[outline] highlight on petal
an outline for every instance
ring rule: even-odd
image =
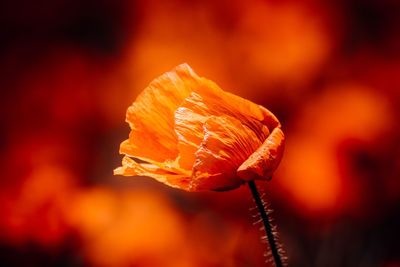
[[[261,123],[267,119],[265,113],[260,106],[250,101],[222,90],[213,82],[202,77],[203,82],[201,87],[195,91],[201,99],[196,102],[198,102],[197,106],[199,111],[203,111],[215,115],[220,115],[225,114],[236,118],[241,122],[253,130],[260,139],[265,139],[261,130],[263,124]],[[189,96],[192,97],[193,93]]]
[[[180,188],[185,190],[189,190],[189,183],[190,179],[188,175],[171,172],[149,163],[139,163],[130,158],[126,156],[123,159],[122,164],[123,166],[118,168],[114,170],[114,175],[135,176],[145,176],[153,178],[160,182],[168,185],[172,187]]]
[[[237,173],[242,179],[246,181],[258,179],[264,179],[269,180],[275,170],[278,166],[282,157],[284,148],[284,134],[280,128],[275,128],[265,141],[238,169]]]
[[[260,106],[249,101],[225,92],[220,89],[215,83],[202,78],[204,82],[202,87],[191,93],[190,95],[175,112],[175,131],[178,136],[178,148],[180,153],[179,164],[182,168],[187,169],[194,165],[195,159],[194,154],[197,150],[204,137],[203,129],[203,125],[208,118],[215,116],[228,115],[236,119],[253,131],[253,132],[262,143],[269,134],[268,128],[262,123],[269,119],[269,114],[262,110]],[[269,125],[274,125],[268,122]]]
[[[199,78],[186,63],[178,66],[172,71],[164,74],[151,82],[149,86],[140,94],[132,105],[128,108],[126,119],[132,130],[129,136],[129,140],[121,148],[121,153],[136,157],[143,157],[162,162],[168,159],[173,160],[178,156],[177,141],[177,137],[174,131],[174,112],[188,95],[196,88],[199,87]]]
[[[190,190],[215,189],[235,188],[239,186],[244,182],[236,173],[237,168],[262,144],[255,133],[247,126],[243,124],[236,118],[226,115],[220,116],[212,116],[204,123],[204,139],[195,155],[196,159],[193,169],[192,179],[190,185]],[[265,126],[263,131],[267,132],[268,130]]]

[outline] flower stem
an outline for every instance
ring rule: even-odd
[[[254,199],[263,221],[266,232],[270,247],[275,263],[277,267],[282,267],[282,260],[278,250],[277,244],[274,237],[268,215],[264,205],[262,201],[254,181],[249,181],[248,184],[252,193]]]

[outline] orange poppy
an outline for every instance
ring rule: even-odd
[[[137,98],[127,111],[126,120],[130,125],[131,131],[128,139],[122,142],[120,148],[120,153],[125,155],[122,162],[122,166],[114,170],[114,174],[129,176],[148,176],[170,186],[190,191],[207,190],[226,190],[235,188],[247,181],[258,179],[269,180],[278,165],[283,154],[284,142],[284,135],[281,129],[281,125],[275,116],[265,108],[235,95],[223,91],[214,82],[199,76],[186,64],[181,64],[153,81]]]

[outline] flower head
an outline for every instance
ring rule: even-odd
[[[278,165],[283,154],[284,138],[280,123],[272,113],[263,107],[235,95],[225,92],[210,80],[197,76],[187,64],[181,64],[153,81],[137,98],[127,111],[126,120],[130,124],[131,131],[128,139],[121,143],[120,153],[125,155],[122,162],[122,166],[114,170],[114,174],[129,176],[148,176],[170,186],[190,191],[207,190],[226,190],[238,187],[246,181],[258,179],[269,180]]]

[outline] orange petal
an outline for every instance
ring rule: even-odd
[[[190,186],[191,190],[235,188],[241,185],[243,181],[236,173],[237,168],[262,144],[257,136],[248,126],[244,125],[237,119],[230,116],[224,115],[219,117],[212,116],[205,122],[204,127],[205,137],[200,147],[196,153],[196,161],[193,168],[192,179]]]
[[[250,101],[222,90],[213,82],[202,77],[203,82],[201,87],[197,90],[195,92],[199,94],[213,115],[218,115],[225,114],[237,118],[242,123],[246,125],[255,132],[257,136],[260,140],[264,140],[266,138],[262,130],[263,124],[258,122],[263,122],[270,121],[270,112],[261,106]],[[272,130],[274,127],[268,129]]]
[[[123,158],[122,165],[124,166],[114,169],[114,175],[135,176],[144,176],[151,177],[162,183],[169,185],[169,186],[186,190],[189,190],[189,185],[190,177],[186,175],[170,172],[151,164],[147,163],[139,163],[130,158],[126,156]]]
[[[192,169],[193,165],[195,161],[195,154],[199,147],[204,137],[203,126],[204,122],[212,115],[206,110],[201,110],[200,111],[199,105],[203,106],[206,109],[205,105],[201,102],[196,99],[198,95],[193,93],[192,93],[176,111],[175,114],[175,130],[178,136],[178,148],[180,152],[180,156],[178,160],[180,166],[185,169]]]
[[[246,181],[258,179],[270,179],[273,173],[278,166],[283,154],[285,136],[280,128],[275,128],[265,141],[238,169],[237,173],[240,177]]]
[[[263,114],[264,120],[264,124],[267,125],[267,126],[270,131],[270,132],[274,129],[278,127],[279,129],[281,126],[281,125],[279,121],[274,114],[264,107],[260,105],[261,106],[259,106]]]
[[[199,78],[186,63],[178,66],[172,71],[164,74],[151,82],[149,86],[139,95],[134,103],[128,108],[126,120],[130,125],[131,131],[128,142],[121,146],[121,152],[134,157],[142,157],[152,159],[152,160],[162,162],[168,159],[173,160],[178,156],[177,141],[177,137],[174,131],[174,112],[188,95],[199,86]]]
[[[191,175],[191,171],[185,170],[180,167],[177,163],[176,161],[167,160],[163,162],[154,161],[154,160],[143,157],[137,156],[133,158],[135,158],[142,161],[147,162],[155,166],[168,172],[171,172],[184,175],[189,176]],[[123,154],[128,154],[131,149],[132,144],[131,143],[130,144],[129,139],[122,142],[120,148],[120,153]]]
[[[224,92],[214,83],[203,78],[202,77],[203,85],[189,95],[175,113],[175,131],[178,136],[178,148],[180,152],[179,165],[185,169],[190,169],[193,165],[195,161],[195,154],[204,137],[203,126],[204,122],[210,117],[215,116],[227,115],[235,118],[245,125],[254,132],[259,140],[263,142],[269,133],[268,128],[263,125],[267,120],[274,120],[270,116],[270,112],[251,102],[234,95]],[[268,121],[268,125],[273,125]]]

